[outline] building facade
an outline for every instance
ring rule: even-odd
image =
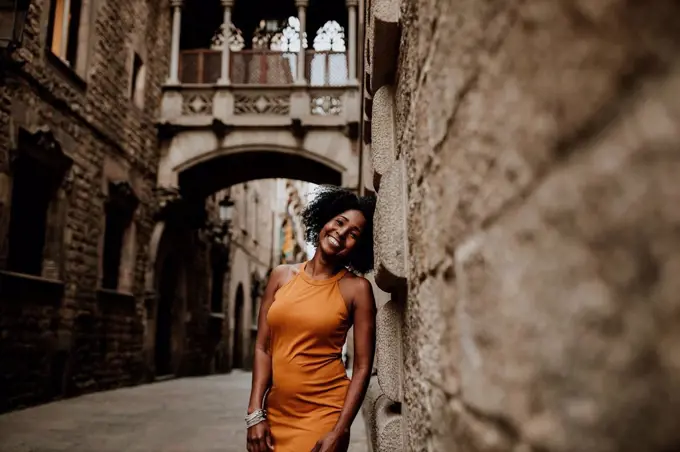
[[[680,151],[679,4],[665,1],[497,2],[371,0],[367,5],[364,74],[365,148],[371,150],[370,189],[377,191],[375,283],[388,294],[378,312],[377,371],[363,408],[374,451],[670,451],[680,445],[680,434],[675,427],[680,391],[678,270],[680,251]]]
[[[13,67],[5,60],[4,79],[0,91],[0,331],[0,411],[75,394],[143,381],[148,370],[143,357],[144,320],[142,312],[146,255],[152,230],[158,153],[155,128],[162,85],[167,77],[170,30],[170,11],[158,2],[131,0],[122,3],[96,0],[36,0],[31,3],[22,47],[11,58],[26,64]]]
[[[301,205],[289,191],[304,191],[306,183],[264,180],[268,178],[289,178],[358,188],[361,177],[359,148],[358,18],[356,2],[281,2],[187,2],[182,1],[32,0],[23,45],[15,53],[0,95],[0,362],[3,372],[0,388],[0,411],[58,398],[171,376],[196,375],[250,366],[254,336],[253,319],[266,276],[275,263],[303,258],[305,249],[297,216]],[[223,218],[225,193],[234,196],[236,220]],[[284,200],[283,208],[269,203],[278,197]],[[234,222],[246,217],[249,224],[236,227]]]

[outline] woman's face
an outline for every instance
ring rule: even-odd
[[[319,236],[319,246],[322,252],[328,256],[341,259],[346,258],[351,252],[358,242],[366,222],[364,215],[358,210],[348,210],[338,215],[325,224],[321,230]]]

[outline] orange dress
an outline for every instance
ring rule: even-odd
[[[349,381],[341,359],[343,346],[350,324],[349,317],[345,302],[339,290],[338,283],[347,271],[342,271],[333,277],[325,280],[315,280],[305,273],[306,262],[297,274],[276,292],[273,303],[268,311],[267,320],[270,330],[273,383],[266,400],[267,413],[276,452],[310,452],[317,441],[335,426],[344,403]]]

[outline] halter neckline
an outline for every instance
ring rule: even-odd
[[[314,279],[305,272],[306,268],[309,261],[305,261],[300,269],[299,274],[304,280],[310,284],[315,285],[321,285],[330,284],[335,282],[339,280],[346,274],[347,270],[345,269],[340,270],[337,274],[332,277],[324,279]]]

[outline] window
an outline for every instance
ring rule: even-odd
[[[45,243],[47,213],[51,196],[50,189],[46,183],[48,179],[44,168],[24,164],[15,168],[12,194],[11,213],[9,229],[9,244],[8,269],[14,272],[41,276],[43,251]]]
[[[135,210],[139,202],[128,182],[110,182],[109,187],[109,198],[105,207],[105,213],[106,217],[105,224],[102,263],[102,275],[101,288],[111,290],[119,290],[120,273],[124,242],[125,236],[130,227]]]
[[[119,215],[113,212],[107,212],[106,219],[103,258],[103,269],[102,288],[114,290],[118,288],[124,234],[127,226]]]
[[[141,57],[135,51],[133,58],[133,62],[131,78],[131,82],[130,97],[138,108],[143,108],[144,104],[144,92],[146,73],[146,68]]]
[[[78,50],[81,10],[82,6],[82,0],[52,0],[51,4],[48,31],[48,47],[52,54],[58,57],[66,64],[75,69],[78,55]]]
[[[223,288],[225,277],[225,273],[226,269],[219,265],[215,265],[213,268],[212,282],[211,299],[211,312],[216,313],[223,313]]]
[[[40,130],[34,133],[19,129],[19,147],[14,156],[12,164],[12,172],[13,180],[9,229],[8,269],[14,272],[39,276],[42,274],[43,256],[48,228],[48,211],[66,172],[73,162],[64,154],[50,131]]]

